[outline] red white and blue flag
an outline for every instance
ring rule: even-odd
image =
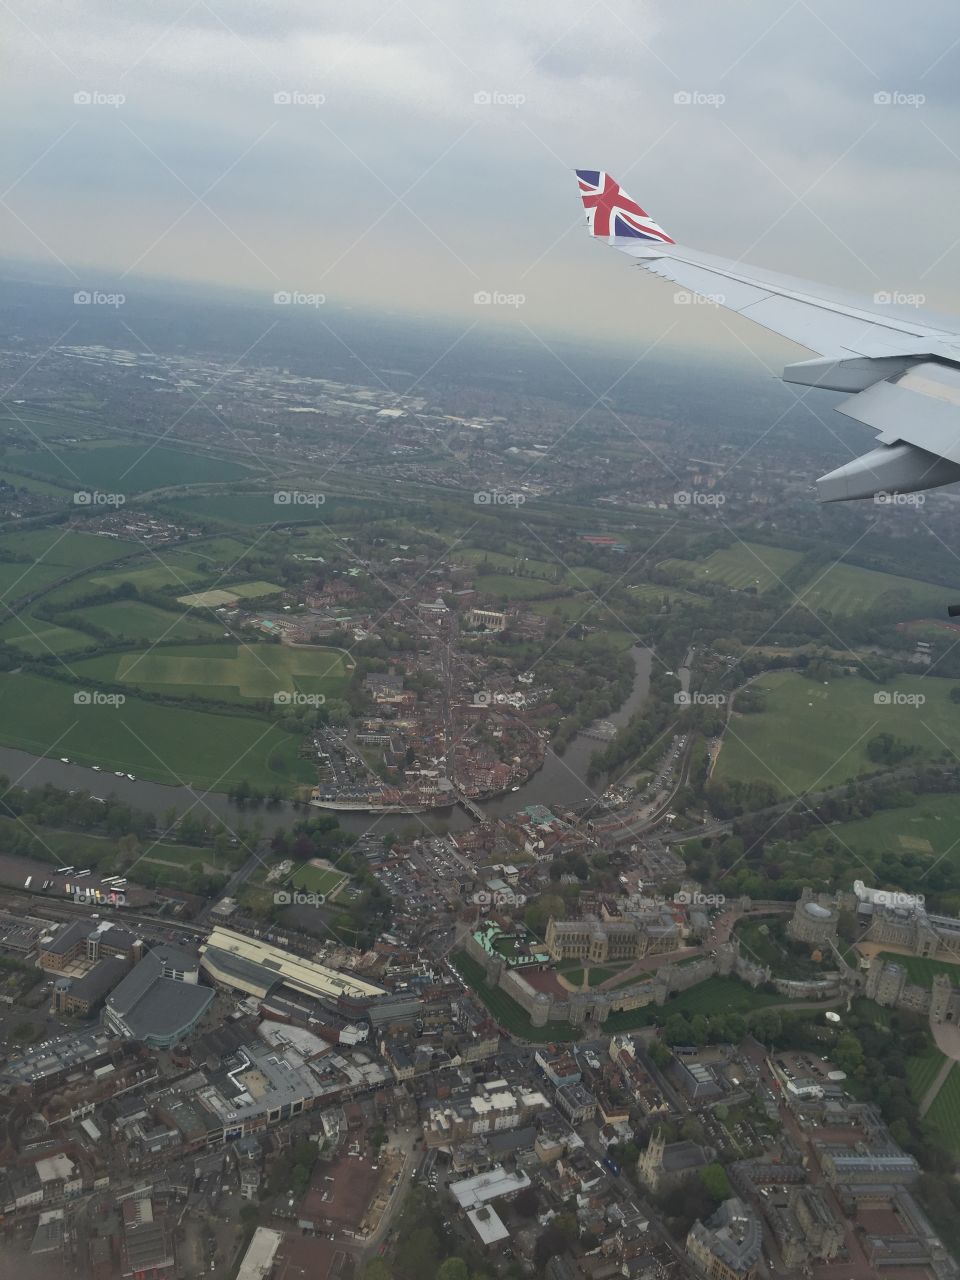
[[[582,200],[591,234],[598,237],[624,237],[639,238],[673,244],[672,238],[604,171],[576,170]]]

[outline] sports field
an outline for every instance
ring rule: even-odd
[[[856,853],[867,859],[886,852],[900,856],[907,853],[934,860],[948,853],[960,862],[960,795],[919,795],[915,804],[904,808],[882,810],[865,819],[844,823],[835,828],[839,839]]]
[[[814,682],[796,672],[768,673],[752,687],[765,694],[766,710],[758,714],[734,714],[726,732],[714,775],[719,779],[763,780],[785,793],[832,786],[879,767],[867,757],[867,742],[883,731],[918,748],[919,758],[960,750],[960,717],[949,696],[953,681],[928,677],[898,675],[888,691],[861,677],[838,678],[827,684]],[[917,707],[894,700],[902,697],[923,697],[926,701]],[[878,704],[874,699],[878,693],[890,693],[890,703]]]
[[[291,874],[288,883],[297,889],[314,893],[322,894],[329,898],[335,895],[349,878],[344,872],[330,866],[315,866],[308,862],[299,867]]]
[[[838,616],[850,616],[875,609],[885,600],[891,606],[891,617],[895,620],[932,613],[944,613],[946,605],[952,598],[950,590],[914,580],[845,564],[836,564],[827,569],[814,570],[806,586],[793,588],[801,602],[817,613],[828,613]]]
[[[960,1153],[960,1067],[955,1063],[940,1089],[925,1118],[928,1123],[950,1149]]]
[[[338,649],[263,644],[243,645],[225,643],[220,645],[162,647],[134,653],[108,654],[73,664],[78,675],[161,692],[227,699],[270,699],[277,692],[295,692],[335,697],[341,694],[354,663]]]
[[[761,594],[779,585],[783,576],[801,557],[801,552],[752,543],[738,542],[729,547],[714,552],[701,563],[683,560],[668,560],[661,563],[663,568],[676,568],[683,574],[689,573],[696,579],[708,582],[716,582],[736,590],[752,589]]]
[[[168,707],[129,696],[122,707],[98,704],[78,705],[74,700],[77,686],[58,680],[10,672],[0,682],[0,743],[39,755],[64,756],[77,763],[99,765],[168,784],[192,784],[222,791],[244,779],[263,788],[315,779],[312,763],[298,758],[299,737],[283,731],[278,723],[254,714],[222,715],[186,707]]]
[[[223,605],[230,605],[242,598],[258,598],[276,594],[283,590],[280,586],[263,581],[251,581],[232,584],[225,586],[197,592],[178,597],[179,602],[192,607],[217,607]]]

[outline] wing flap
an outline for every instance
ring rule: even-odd
[[[616,238],[610,243],[636,260],[641,269],[683,286],[686,290],[746,318],[821,355],[848,353],[870,357],[900,354],[915,348],[921,355],[934,340],[940,342],[956,337],[950,330],[925,323],[918,312],[906,317],[891,307],[873,311],[869,301],[792,277],[746,266],[741,263],[692,250],[684,246],[656,245]]]
[[[960,367],[924,362],[914,366],[896,380],[879,382],[836,406],[839,412],[877,430],[879,443],[887,445],[903,442],[960,464]]]

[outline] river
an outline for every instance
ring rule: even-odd
[[[275,807],[240,807],[222,793],[117,777],[113,773],[65,763],[52,757],[39,757],[12,748],[0,747],[0,772],[16,785],[36,787],[49,783],[65,790],[86,790],[103,798],[111,795],[137,809],[153,813],[159,818],[172,807],[181,814],[189,809],[221,819],[230,828],[259,819],[265,834],[287,826],[308,811],[287,802]],[[591,755],[604,747],[599,741],[577,734],[561,758],[549,749],[543,766],[518,790],[481,803],[480,807],[493,819],[532,804],[569,806],[598,795],[605,783],[588,786],[585,781]],[[473,823],[460,807],[417,815],[336,814],[342,828],[358,837],[368,831],[384,833],[408,829],[466,829]],[[636,645],[631,651],[635,669],[633,689],[618,711],[607,718],[619,728],[640,708],[648,693],[653,652]]]

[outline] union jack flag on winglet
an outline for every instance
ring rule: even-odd
[[[583,206],[587,213],[588,225],[592,235],[598,237],[628,237],[658,241],[668,244],[675,243],[659,225],[606,173],[602,171],[576,169]]]

